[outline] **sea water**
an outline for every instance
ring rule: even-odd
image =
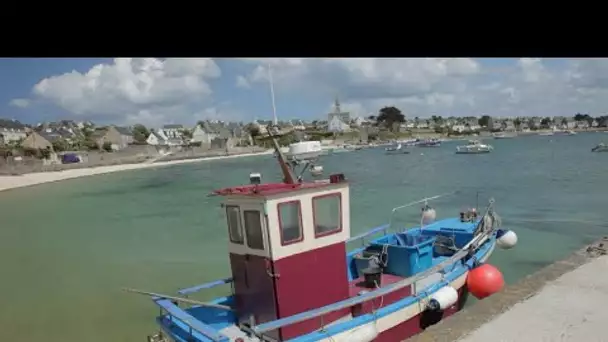
[[[212,189],[247,183],[250,172],[261,172],[264,181],[275,181],[281,178],[272,155],[125,172],[48,184],[0,193],[0,338],[15,342],[37,341],[54,342],[79,341],[96,342],[144,341],[146,335],[156,330],[154,318],[158,311],[146,297],[122,292],[121,287],[132,287],[157,292],[175,293],[177,289],[229,276],[229,266],[226,252],[227,232],[218,197],[207,197]],[[388,222],[392,208],[425,197],[459,190],[457,194],[429,203],[436,208],[438,217],[455,216],[464,209],[478,205],[481,211],[492,196],[504,227],[515,230],[519,237],[518,246],[508,251],[497,250],[489,261],[501,269],[507,282],[511,283],[547,265],[608,232],[605,213],[608,206],[608,154],[589,152],[604,135],[588,133],[574,136],[539,136],[487,141],[495,147],[493,153],[480,155],[455,155],[454,151],[459,142],[444,143],[440,148],[416,148],[410,155],[386,155],[381,148],[324,156],[321,162],[326,174],[343,171],[351,184],[351,227],[353,235]],[[420,205],[396,213],[393,220],[395,229],[416,226],[420,218]],[[227,289],[215,289],[194,297],[204,300]]]

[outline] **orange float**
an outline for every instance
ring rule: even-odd
[[[483,264],[469,271],[466,282],[469,292],[478,299],[482,299],[498,292],[504,287],[504,279],[502,273],[495,267],[489,264]]]

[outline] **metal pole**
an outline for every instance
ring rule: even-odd
[[[271,96],[273,112],[273,121],[274,125],[278,125],[278,120],[276,111],[275,96],[273,82],[272,72],[270,64],[268,64],[268,69],[270,88]]]
[[[233,311],[231,307],[224,305],[209,303],[190,299],[186,298],[157,293],[128,288],[124,288],[123,290],[129,292],[139,294],[168,299],[174,300],[180,302],[197,305],[216,308]]]

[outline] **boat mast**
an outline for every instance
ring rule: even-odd
[[[278,128],[278,120],[276,110],[275,98],[274,89],[271,66],[268,62],[268,73],[270,89],[273,112],[273,121],[274,127],[268,124],[267,130],[273,144],[278,162],[281,168],[284,177],[283,181],[287,184],[295,184],[295,180],[293,175],[288,165],[284,156],[281,151],[278,143],[277,138],[274,134],[273,128],[276,127]]]
[[[273,124],[276,125],[278,124],[278,120],[276,110],[275,98],[273,82],[272,73],[271,67],[269,62],[268,67],[268,74],[270,86],[271,99],[272,103],[273,113]]]

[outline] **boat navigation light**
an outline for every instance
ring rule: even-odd
[[[249,175],[250,183],[256,185],[262,184],[261,183],[261,174],[259,173],[252,173]]]

